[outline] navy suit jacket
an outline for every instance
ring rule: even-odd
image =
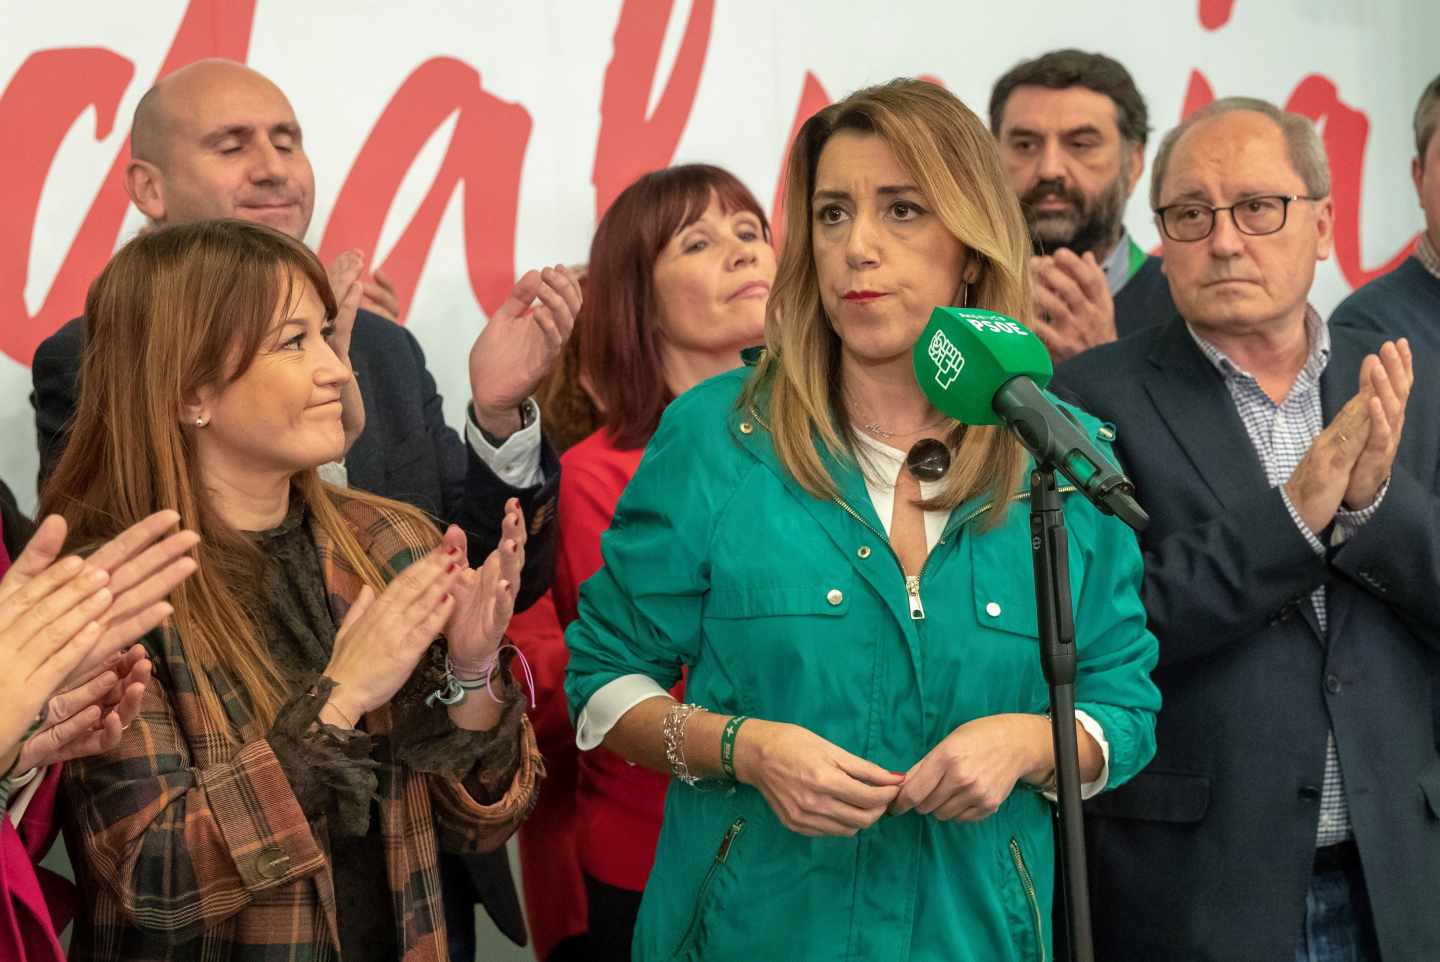
[[[1440,657],[1440,423],[1432,416],[1435,386],[1418,379],[1388,491],[1376,515],[1346,543],[1322,556],[1312,550],[1267,479],[1225,384],[1179,321],[1082,354],[1059,369],[1051,387],[1116,428],[1115,448],[1152,520],[1141,539],[1146,568],[1142,595],[1161,653],[1153,676],[1163,694],[1155,759],[1132,782],[1086,802],[1086,828],[1097,959],[1238,960],[1292,958],[1310,879],[1329,731],[1336,737],[1350,811],[1383,955],[1388,959],[1440,959],[1440,919],[1431,903],[1440,883],[1440,768],[1432,719],[1432,695]],[[1320,392],[1327,424],[1357,389],[1360,362],[1383,341],[1377,334],[1336,329]],[[1308,596],[1319,585],[1327,586],[1328,639],[1321,634]]]
[[[1114,297],[1115,324],[1118,338],[1124,338],[1151,327],[1167,325],[1177,316],[1167,279],[1162,271],[1162,258],[1151,255]]]
[[[414,505],[443,521],[456,523],[466,531],[471,564],[480,564],[498,543],[505,501],[518,497],[530,528],[517,608],[526,608],[549,589],[553,569],[555,504],[559,475],[559,460],[548,443],[542,444],[543,484],[527,489],[514,488],[499,479],[444,420],[441,400],[417,339],[407,329],[370,311],[357,312],[350,355],[366,409],[366,427],[345,457],[349,486]],[[76,388],[84,342],[83,317],[72,320],[40,345],[31,367],[42,484],[62,453],[76,401]],[[519,944],[525,944],[524,925],[504,849],[494,853],[464,857],[477,895],[502,931]]]

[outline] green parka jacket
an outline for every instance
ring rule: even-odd
[[[920,575],[920,620],[856,465],[827,459],[842,496],[829,502],[807,494],[778,464],[760,411],[736,409],[746,369],[710,379],[671,403],[602,541],[604,567],[581,588],[578,620],[568,629],[567,696],[575,716],[600,687],[623,675],[644,673],[668,690],[688,666],[687,699],[718,712],[795,723],[888,770],[905,771],[961,723],[999,712],[1046,712],[1049,695],[1039,662],[1028,517],[1020,491],[999,528],[979,533],[987,505],[957,507]],[[632,955],[639,962],[687,958],[712,962],[800,962],[804,960],[914,960],[999,962],[1049,959],[1053,864],[1050,801],[1021,784],[992,817],[978,823],[944,822],[914,813],[883,819],[854,838],[799,836],[781,825],[758,791],[746,785],[707,791],[671,783],[655,864],[642,901]],[[1134,536],[1118,520],[1103,516],[1076,493],[1064,497],[1079,663],[1076,703],[1102,725],[1110,748],[1108,786],[1123,784],[1151,759],[1160,697],[1149,676],[1158,654],[1138,595],[1143,563]],[[1092,436],[1099,422],[1079,414]]]

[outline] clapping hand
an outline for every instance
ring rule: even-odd
[[[456,603],[444,630],[452,660],[462,672],[466,666],[473,668],[488,662],[501,643],[513,611],[524,563],[525,527],[518,500],[512,498],[506,505],[499,544],[480,567],[463,571],[457,581],[454,591]],[[463,559],[467,557],[467,538],[459,527],[451,525],[444,535],[444,545]]]
[[[479,426],[494,437],[505,438],[520,428],[519,404],[534,392],[540,381],[555,363],[572,330],[582,300],[579,284],[567,268],[561,265],[528,272],[516,282],[508,299],[491,316],[470,350],[469,363],[473,407]]]
[[[114,666],[100,671],[91,679],[49,699],[44,723],[23,745],[16,770],[20,771],[106,752],[118,745],[123,733],[138,714],[152,671],[144,646],[136,645],[115,659]]]
[[[368,585],[359,592],[339,627],[329,663],[323,673],[337,684],[329,696],[327,708],[340,714],[338,720],[322,715],[327,721],[353,728],[364,714],[386,704],[409,678],[427,649],[441,631],[455,608],[454,586],[465,566],[464,555],[443,545],[406,568],[377,595]]]
[[[1052,256],[1036,256],[1030,262],[1035,305],[1040,315],[1029,325],[1046,346],[1057,363],[1093,347],[1114,341],[1117,337],[1113,299],[1104,272],[1090,251],[1079,257],[1070,249],[1060,249]]]
[[[1287,496],[1310,531],[1317,533],[1326,529],[1342,505],[1356,511],[1371,506],[1392,469],[1403,426],[1405,409],[1413,382],[1412,356],[1407,340],[1385,343],[1377,354],[1368,356],[1361,365],[1358,391],[1316,437],[1284,485]]]
[[[328,343],[340,361],[353,371],[350,355],[354,324],[364,293],[362,277],[365,261],[363,253],[356,248],[341,253],[327,269],[331,286],[338,308]],[[348,453],[353,444],[363,432],[366,419],[363,400],[357,379],[353,376],[342,388],[342,425],[345,441],[344,453]]]
[[[75,556],[59,559],[68,529],[60,516],[47,517],[0,583],[0,650],[8,669],[0,678],[0,755],[7,755],[57,690],[86,685],[109,665],[126,666],[116,657],[173,612],[165,597],[195,570],[196,562],[187,554],[200,540],[194,532],[182,531],[164,536],[180,519],[175,511],[161,511],[137,523],[84,559]]]

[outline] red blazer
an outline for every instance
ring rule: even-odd
[[[55,817],[55,801],[60,779],[59,765],[50,767],[31,800],[17,830],[7,815],[0,813],[0,930],[0,958],[7,962],[65,962],[56,934],[69,923],[74,911],[74,888],[69,882],[37,864],[53,843],[58,827]]]

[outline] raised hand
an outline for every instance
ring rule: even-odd
[[[1350,485],[1351,473],[1369,440],[1371,429],[1370,404],[1373,398],[1368,389],[1363,389],[1344,405],[1333,420],[1315,438],[1284,485],[1289,500],[1309,530],[1317,535],[1331,523]]]
[[[399,297],[393,281],[382,271],[376,269],[369,280],[363,282],[364,294],[361,305],[365,309],[394,321],[398,321],[401,313]]]
[[[114,667],[101,671],[88,681],[49,699],[44,725],[23,744],[16,770],[20,771],[106,752],[118,745],[124,731],[138,714],[153,668],[142,646],[136,645],[119,657]]]
[[[1343,505],[1353,510],[1364,509],[1373,503],[1385,481],[1389,478],[1402,432],[1406,407],[1413,382],[1412,356],[1407,339],[1396,342],[1385,342],[1377,354],[1366,357],[1360,371],[1360,394],[1368,394],[1367,412],[1370,425],[1369,435],[1354,464],[1343,498]]]
[[[581,288],[567,268],[561,265],[527,273],[516,282],[510,296],[491,317],[471,348],[469,363],[473,406],[480,426],[493,437],[506,438],[520,427],[519,405],[531,394],[556,361],[573,328],[575,317],[581,307]]]
[[[502,523],[500,543],[479,568],[463,570],[454,587],[455,606],[443,630],[452,660],[460,674],[473,674],[488,662],[500,645],[513,612],[524,562],[525,526],[517,498],[509,500]],[[443,537],[444,546],[458,553],[457,558],[467,558],[467,538],[459,526],[451,525]]]
[[[365,293],[362,277],[365,265],[365,256],[358,248],[341,252],[327,269],[332,290],[337,301],[338,309],[328,343],[340,361],[353,371],[350,354],[355,318]],[[365,424],[365,410],[357,379],[353,377],[342,387],[342,428],[344,432],[346,454],[363,432]]]
[[[790,830],[806,836],[852,836],[876,822],[896,798],[904,778],[842,749],[809,730],[796,725],[753,719],[746,722],[735,747],[735,771],[738,779],[757,788],[779,820]]]
[[[1060,249],[1052,256],[1038,256],[1031,259],[1031,278],[1036,309],[1041,316],[1032,322],[1031,327],[1049,349],[1053,359],[1058,363],[1086,350],[1115,340],[1117,335],[1113,300],[1105,274],[1090,251],[1079,257],[1068,249]]]
[[[187,554],[201,541],[198,533],[185,529],[159,539],[180,520],[177,512],[167,510],[151,515],[105,544],[87,559],[87,563],[110,573],[109,589],[114,597],[113,605],[99,619],[105,631],[94,652],[66,682],[67,687],[91,675],[96,668],[124,651],[168,617],[173,608],[163,599],[196,570],[197,562]]]
[[[110,575],[74,556],[55,562],[66,533],[64,520],[53,515],[42,523],[31,542],[0,583],[0,658],[7,667],[0,675],[0,758],[8,760],[52,694],[97,646],[104,632],[98,620],[114,599],[106,585]]]
[[[55,691],[86,682],[173,611],[164,598],[195,570],[195,560],[185,555],[200,541],[194,532],[181,531],[162,538],[180,519],[175,511],[161,511],[137,523],[84,559],[74,556],[57,561],[67,533],[65,521],[56,515],[44,520],[26,548],[0,581],[0,647],[10,668],[0,681],[0,685],[20,687],[0,694],[0,755],[12,747]]]
[[[465,566],[464,555],[442,546],[402,571],[378,596],[367,586],[362,589],[340,625],[329,664],[323,673],[337,683],[329,698],[327,709],[337,711],[345,727],[353,727],[364,714],[387,703],[411,675],[421,657],[449,619],[456,602],[451,592]],[[337,723],[322,712],[328,722]]]

